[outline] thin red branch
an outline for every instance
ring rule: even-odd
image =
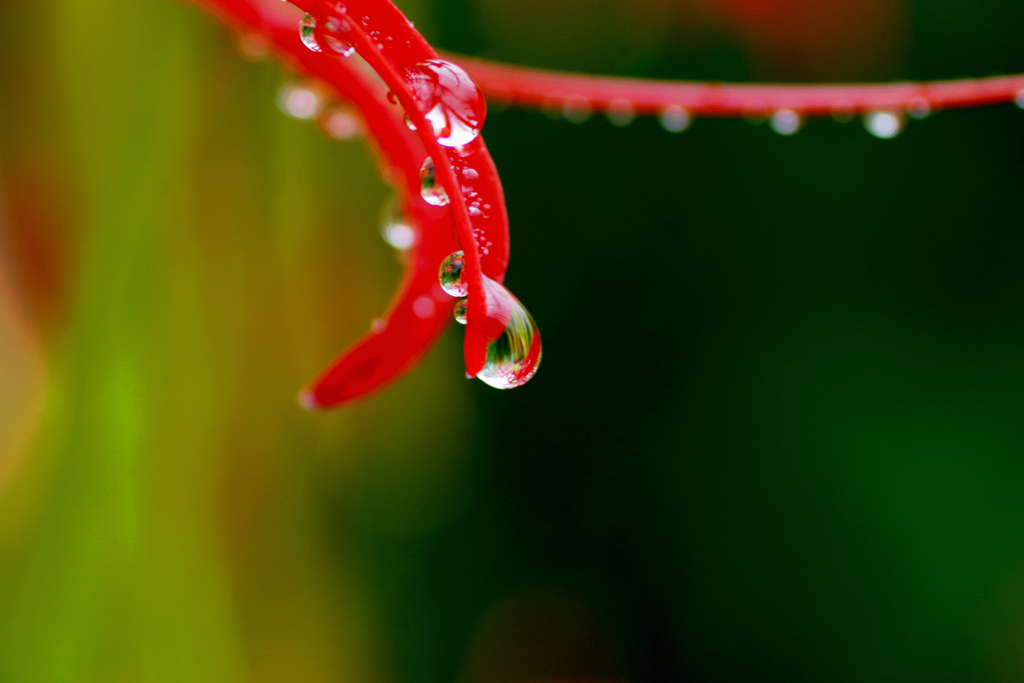
[[[469,73],[488,97],[515,106],[530,108],[577,103],[601,111],[617,107],[631,107],[636,114],[658,115],[668,107],[679,107],[695,115],[725,117],[771,113],[785,108],[807,116],[861,113],[875,111],[924,111],[998,104],[1024,97],[1024,74],[973,79],[923,82],[806,85],[693,82],[595,76],[514,66],[460,56],[450,56]]]

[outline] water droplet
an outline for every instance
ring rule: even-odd
[[[436,306],[433,300],[428,296],[419,296],[413,303],[413,313],[418,317],[422,319],[428,319],[434,316],[436,312]]]
[[[348,32],[351,29],[347,19],[343,17],[336,17],[332,16],[327,18],[324,25],[324,31],[322,34],[324,41],[332,51],[345,57],[349,57],[355,52],[355,48],[344,38],[340,34]]]
[[[660,114],[659,119],[662,126],[667,131],[675,133],[681,132],[687,129],[691,123],[691,118],[687,110],[680,106],[672,105],[665,108]]]
[[[580,96],[569,96],[562,104],[562,115],[569,121],[573,123],[582,123],[586,121],[590,118],[592,111],[590,101]]]
[[[625,100],[617,99],[609,103],[606,113],[609,122],[618,127],[624,127],[629,125],[635,118],[635,112],[631,103]]]
[[[358,137],[362,132],[362,126],[357,118],[351,111],[344,109],[340,109],[330,113],[324,118],[323,123],[325,129],[333,138],[341,140],[349,140]]]
[[[310,14],[306,12],[300,23],[300,38],[304,45],[313,52],[321,52],[321,48],[317,42],[314,33],[316,26],[316,19]]]
[[[282,88],[279,94],[278,103],[283,112],[297,119],[309,119],[314,117],[319,113],[321,106],[321,99],[318,93],[308,88],[293,85]]]
[[[439,144],[449,147],[462,147],[478,137],[486,116],[486,103],[477,85],[461,67],[442,59],[434,59],[417,64],[406,71],[405,78],[418,106],[432,126],[434,134]]]
[[[427,203],[436,206],[444,206],[448,204],[450,200],[444,187],[437,182],[435,165],[431,157],[427,157],[422,166],[420,172],[421,186],[421,196]]]
[[[907,114],[913,118],[918,119],[923,119],[930,115],[932,111],[930,103],[924,97],[915,97],[910,100],[906,108]]]
[[[453,313],[455,320],[459,323],[465,325],[467,320],[468,300],[466,299],[461,299],[454,305]]]
[[[386,330],[387,326],[387,320],[380,318],[374,318],[371,323],[371,332],[375,334],[381,334]]]
[[[320,405],[315,396],[310,390],[306,389],[299,393],[298,402],[305,409],[310,411],[319,409]],[[286,2],[289,0],[283,0]]]
[[[398,250],[403,251],[414,246],[417,240],[417,233],[410,225],[402,213],[397,199],[392,199],[385,206],[381,216],[380,231],[383,238],[389,245]]]
[[[1018,108],[1024,109],[1024,89],[1017,92],[1014,98],[1014,102]]]
[[[464,252],[460,250],[453,253],[444,259],[439,269],[439,282],[444,291],[453,297],[465,297],[468,293],[468,284],[463,280],[462,275],[465,264]]]
[[[487,345],[485,365],[477,377],[492,387],[503,389],[513,388],[522,385],[532,378],[540,364],[542,353],[540,333],[528,311],[506,288],[491,279],[484,277],[484,284],[489,296],[500,301],[507,314],[503,333]]]
[[[887,111],[874,111],[866,114],[864,118],[864,124],[867,130],[873,135],[882,139],[889,139],[894,137],[900,133],[903,127],[903,120],[901,116],[893,112]]]
[[[799,131],[803,123],[800,115],[795,111],[788,109],[782,109],[775,112],[770,119],[770,125],[775,132],[787,136],[792,135]]]
[[[405,115],[404,120],[406,127],[411,131],[416,131],[417,127],[416,126],[408,115]]]

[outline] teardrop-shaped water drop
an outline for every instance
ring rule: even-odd
[[[468,293],[468,283],[464,281],[462,276],[465,265],[465,257],[464,252],[460,250],[453,253],[444,259],[439,269],[439,281],[442,288],[445,292],[454,297],[465,297]]]
[[[427,157],[422,166],[420,172],[421,186],[421,196],[427,203],[436,206],[444,206],[449,204],[449,197],[443,186],[438,183],[436,176],[436,169],[433,161],[431,157]]]
[[[539,366],[542,355],[541,337],[536,325],[529,313],[521,303],[502,285],[485,277],[484,284],[490,297],[500,300],[507,317],[504,332],[487,345],[485,366],[476,376],[489,385],[499,389],[508,389],[522,385],[532,378]]]
[[[453,310],[454,319],[459,323],[465,325],[467,321],[468,299],[462,299],[456,303]]]
[[[304,45],[313,52],[321,52],[321,48],[317,42],[314,33],[317,24],[315,18],[310,14],[306,12],[300,23],[300,38]]]
[[[474,140],[479,134],[486,116],[486,103],[479,88],[462,68],[446,60],[436,59],[416,64],[405,72],[406,80],[418,106],[432,126],[434,134],[440,144],[449,147],[460,147]]]

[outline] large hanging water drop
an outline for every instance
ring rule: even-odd
[[[421,188],[421,196],[427,203],[436,206],[443,206],[448,205],[450,200],[443,186],[437,182],[435,165],[431,157],[427,157],[422,166],[420,172]]]
[[[452,63],[441,59],[433,59],[414,65],[405,74],[406,80],[419,108],[430,123],[437,141],[443,146],[460,147],[474,140],[479,134],[486,116],[486,103],[478,87],[464,70]]]
[[[498,389],[508,389],[522,385],[532,378],[539,366],[542,354],[541,337],[536,325],[526,308],[502,285],[484,276],[484,285],[490,297],[499,303],[503,313],[504,332],[487,345],[485,366],[476,376],[487,384]]]
[[[465,264],[465,257],[464,252],[460,250],[453,253],[444,259],[439,269],[439,281],[442,288],[445,292],[454,297],[465,297],[468,293],[468,283],[465,282],[462,276]]]
[[[306,12],[300,23],[300,38],[304,45],[313,52],[321,52],[321,48],[317,42],[314,33],[317,24],[315,18],[310,14]]]

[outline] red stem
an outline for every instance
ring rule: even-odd
[[[800,85],[776,84],[733,84],[709,82],[667,81],[645,79],[596,76],[513,66],[462,56],[451,56],[453,60],[465,69],[488,97],[514,106],[537,107],[547,104],[560,104],[571,97],[601,111],[616,102],[628,103],[637,114],[659,114],[668,106],[679,106],[693,114],[722,117],[762,114],[787,109],[811,116],[886,111],[971,107],[1012,101],[1024,91],[1024,75],[941,81],[892,83]]]

